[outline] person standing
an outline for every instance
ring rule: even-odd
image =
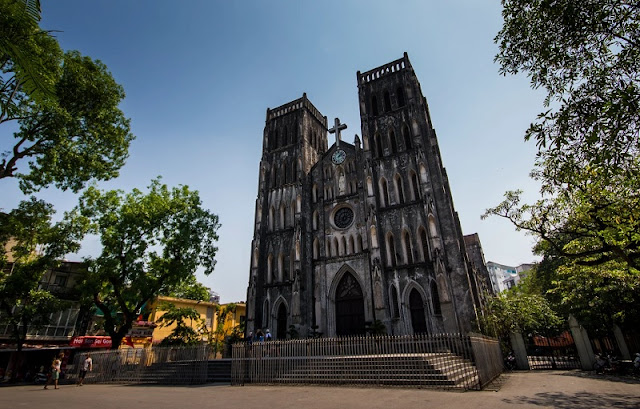
[[[88,353],[83,363],[83,365],[79,375],[78,386],[83,386],[83,382],[85,378],[88,371],[92,371],[92,359],[91,357]]]
[[[53,380],[54,385],[54,389],[59,389],[58,384],[60,376],[62,361],[63,356],[64,358],[64,353],[60,353],[59,357],[55,358],[54,359],[51,365],[51,376],[48,380],[43,389],[48,389],[48,384],[49,386]]]

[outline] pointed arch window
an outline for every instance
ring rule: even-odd
[[[282,229],[285,227],[285,216],[286,214],[285,209],[285,205],[281,203],[279,215],[280,216],[279,219],[280,223],[279,228]]]
[[[318,189],[316,184],[314,184],[312,188],[312,197],[313,203],[316,203],[317,201],[317,193]]]
[[[391,103],[390,96],[388,91],[385,91],[383,95],[384,101],[384,108],[385,112],[387,112],[391,111]]]
[[[378,108],[377,99],[375,95],[374,94],[371,98],[371,104],[372,114],[373,116],[377,116],[378,114]]]
[[[346,237],[343,236],[341,239],[340,244],[341,250],[340,255],[346,255],[347,253],[347,242]]]
[[[405,105],[405,101],[404,92],[402,88],[403,87],[398,87],[396,91],[396,96],[398,104],[399,107],[403,107]]]
[[[404,124],[402,130],[403,138],[404,140],[405,150],[408,150],[412,149],[412,140],[409,128],[406,124]]]
[[[332,241],[332,253],[334,256],[338,256],[340,255],[339,248],[338,239],[334,237]]]
[[[374,137],[374,152],[376,157],[381,158],[383,157],[383,151],[382,142],[379,134],[375,132]]]
[[[354,238],[355,237],[351,236],[349,238],[347,250],[346,254],[354,254],[355,252],[355,243]]]
[[[391,153],[395,154],[396,153],[398,152],[397,145],[397,143],[394,131],[392,129],[389,133],[390,145],[391,149]]]
[[[397,173],[394,178],[396,193],[398,200],[398,204],[406,202],[405,201],[405,197],[403,184],[401,176]]]
[[[387,237],[387,262],[388,266],[392,267],[396,266],[397,263],[395,246],[393,234],[389,233]]]
[[[412,200],[418,200],[421,198],[420,191],[420,187],[419,183],[418,178],[415,172],[411,171],[409,175],[411,183],[412,195]]]
[[[326,240],[326,253],[327,257],[332,257],[331,245],[331,241],[328,237]]]
[[[273,271],[273,255],[271,254],[270,253],[267,259],[267,275],[266,280],[269,285],[272,281]]]
[[[422,254],[422,261],[428,261],[429,255],[428,240],[426,231],[424,227],[420,226],[418,230],[418,234],[420,246]]]
[[[380,182],[380,202],[382,207],[389,206],[390,204],[388,187],[387,182],[384,178],[381,178],[379,184]]]
[[[281,252],[278,257],[278,272],[277,281],[282,283],[284,276],[285,263],[284,256]]]
[[[273,206],[271,206],[269,212],[269,218],[268,222],[269,228],[272,232],[274,229],[274,227],[275,211]]]
[[[290,226],[293,227],[295,226],[295,218],[296,206],[296,202],[294,199],[291,203],[290,212]]]
[[[313,212],[312,219],[312,228],[314,231],[318,229],[319,219],[318,213],[317,210]]]
[[[431,297],[433,306],[433,310],[435,315],[442,315],[442,311],[440,303],[439,295],[437,285],[435,281],[431,281]]]
[[[318,238],[314,238],[313,245],[313,258],[314,260],[319,258],[319,243]]]
[[[413,263],[413,259],[412,246],[410,234],[405,230],[403,234],[403,240],[402,240],[404,247],[405,256],[406,264],[411,264]]]
[[[391,286],[391,314],[393,318],[399,318],[400,316],[399,309],[399,305],[397,291],[395,286]]]

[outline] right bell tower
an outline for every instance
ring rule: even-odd
[[[376,306],[376,315],[391,326],[394,333],[468,332],[476,319],[480,298],[475,284],[458,217],[454,207],[446,171],[442,164],[436,134],[432,124],[426,99],[406,53],[403,58],[363,73],[357,72],[366,190],[364,199],[368,209],[367,226],[377,245],[370,248],[372,264],[379,263],[385,288],[385,306]]]

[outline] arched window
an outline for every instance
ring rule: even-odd
[[[403,137],[405,146],[405,150],[408,150],[412,148],[412,144],[411,135],[409,129],[409,127],[405,124],[404,123],[402,130]]]
[[[410,170],[409,176],[411,184],[412,194],[412,200],[419,200],[421,196],[420,195],[420,188],[418,180],[418,178],[415,172],[411,171]]]
[[[398,149],[397,148],[397,143],[394,131],[392,129],[389,133],[389,137],[391,150],[391,153],[397,153]]]
[[[349,238],[347,250],[346,254],[354,254],[355,252],[355,244],[353,236],[350,236]]]
[[[280,147],[281,146],[279,137],[278,132],[276,129],[274,132],[274,139],[275,147],[276,149]]]
[[[326,253],[327,257],[331,257],[333,253],[332,254],[331,247],[331,242],[329,238],[327,238],[326,241]]]
[[[389,206],[390,204],[388,188],[387,181],[383,178],[381,178],[379,184],[380,182],[380,202],[382,207]]]
[[[375,95],[374,94],[371,98],[371,104],[372,114],[373,116],[377,116],[378,114],[378,108],[377,99]]]
[[[295,226],[295,216],[296,206],[296,202],[294,199],[291,203],[290,212],[290,225],[291,227]]]
[[[439,296],[437,285],[435,281],[431,281],[431,297],[433,306],[433,310],[435,315],[442,315],[442,313]]]
[[[288,135],[287,128],[288,127],[284,126],[282,136],[282,145],[284,146],[288,145],[289,141],[288,140]]]
[[[340,241],[340,246],[341,248],[340,255],[346,255],[347,253],[347,244],[346,237],[343,236]]]
[[[373,191],[372,180],[370,176],[368,177],[367,178],[367,182],[366,180],[367,186],[367,192],[368,196],[373,196]]]
[[[268,222],[269,228],[272,232],[274,230],[274,226],[275,212],[274,207],[272,206],[269,211],[269,220]]]
[[[396,193],[398,200],[398,204],[403,203],[405,202],[405,198],[403,184],[402,180],[399,174],[396,174],[394,178]]]
[[[266,280],[269,285],[272,281],[273,273],[273,255],[271,254],[269,254],[267,261],[267,275]]]
[[[418,230],[418,242],[420,243],[420,247],[422,255],[422,261],[426,261],[428,260],[429,252],[427,235],[426,230],[421,225]]]
[[[313,203],[316,203],[317,201],[317,186],[315,183],[312,188],[312,199]]]
[[[387,258],[388,258],[387,262],[388,266],[394,267],[397,263],[395,246],[393,234],[389,233],[387,236]]]
[[[332,241],[332,253],[334,256],[338,256],[341,255],[339,251],[339,247],[338,240],[335,236]]]
[[[253,253],[253,263],[252,267],[257,267],[258,265],[258,260],[259,256],[258,249],[256,248]]]
[[[374,148],[375,150],[374,155],[379,158],[383,158],[383,151],[382,142],[379,134],[375,132],[374,137]]]
[[[280,224],[279,226],[282,230],[285,226],[285,216],[286,214],[285,209],[285,205],[281,203],[279,215],[280,217]]]
[[[357,244],[358,252],[360,252],[364,250],[365,249],[362,235],[358,234],[356,244]]]
[[[393,318],[400,318],[398,297],[396,288],[392,285],[390,289],[391,295],[391,314]]]
[[[383,96],[384,98],[384,108],[385,112],[391,111],[391,105],[390,96],[388,91],[385,91]]]
[[[420,174],[421,180],[423,183],[427,183],[428,182],[427,173],[425,166],[422,164],[420,164]]]
[[[288,165],[286,162],[282,164],[281,169],[282,174],[281,179],[281,184],[285,184],[289,182],[287,176],[287,169]]]
[[[284,277],[284,268],[285,270],[284,262],[285,264],[284,256],[281,252],[278,257],[278,273],[277,280],[278,282],[282,282]]]
[[[396,91],[396,95],[398,104],[399,107],[403,107],[405,105],[405,101],[404,94],[402,87],[398,87]]]
[[[319,243],[318,238],[314,238],[313,245],[313,259],[318,259],[319,257]]]
[[[318,216],[318,212],[316,211],[314,211],[312,217],[312,228],[313,230],[317,230],[318,228],[318,221],[319,223]]]
[[[403,234],[403,236],[402,240],[404,248],[406,264],[412,264],[413,262],[413,255],[412,250],[411,239],[409,233],[405,230]]]

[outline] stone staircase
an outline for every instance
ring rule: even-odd
[[[475,389],[478,382],[477,370],[470,361],[450,353],[433,353],[431,354],[411,354],[363,355],[332,357],[316,357],[301,361],[290,370],[285,371],[280,375],[274,374],[273,383],[350,384],[404,385],[446,388]]]

